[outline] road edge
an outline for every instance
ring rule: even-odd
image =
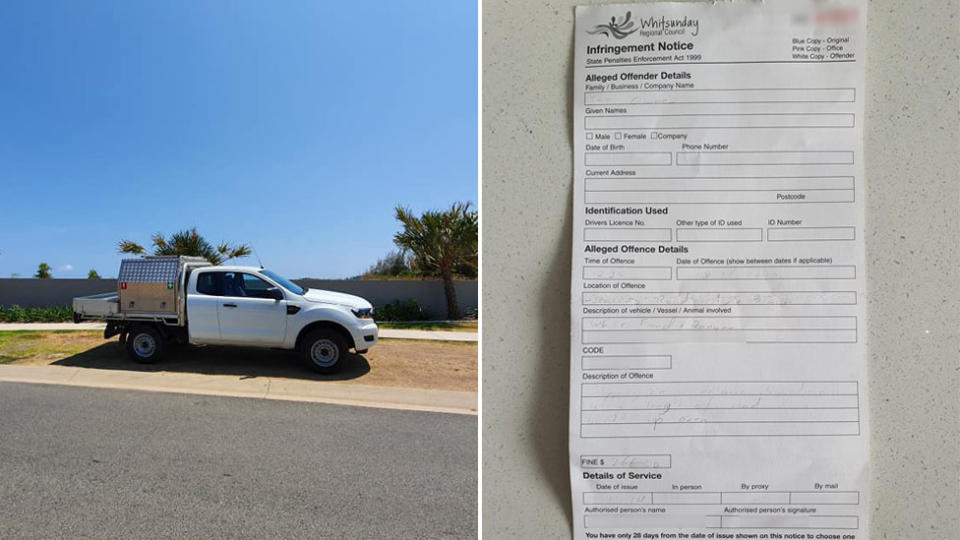
[[[0,365],[0,382],[56,385],[127,390],[305,402],[397,410],[406,410],[477,416],[477,392],[401,388],[265,377],[246,379],[234,376],[193,374],[166,372],[139,372],[115,371],[62,366],[36,366]]]

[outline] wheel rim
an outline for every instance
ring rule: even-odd
[[[318,367],[330,367],[337,363],[339,356],[339,348],[334,342],[328,339],[321,339],[314,342],[310,350],[311,359]]]
[[[133,348],[138,357],[147,358],[153,355],[156,350],[156,340],[149,334],[143,333],[137,335],[134,339]]]

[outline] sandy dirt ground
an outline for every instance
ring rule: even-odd
[[[164,357],[158,364],[142,365],[130,361],[117,339],[103,340],[101,332],[65,332],[18,332],[0,333],[0,364],[6,363],[24,365],[60,365],[112,370],[185,372],[206,374],[235,375],[242,378],[278,377],[383,386],[466,391],[477,391],[478,363],[478,347],[476,343],[384,339],[363,355],[350,354],[340,374],[324,375],[313,372],[298,355],[291,352],[267,349],[213,346],[178,346],[168,348]]]

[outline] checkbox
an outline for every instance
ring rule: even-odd
[[[615,132],[615,139],[622,139],[622,133],[617,132],[616,134]]]
[[[587,132],[586,135],[586,139],[589,140],[593,139],[593,133],[591,132]]]

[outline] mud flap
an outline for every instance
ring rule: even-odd
[[[104,339],[108,339],[116,335],[120,334],[122,330],[122,326],[119,324],[111,322],[108,322],[106,327],[104,331]]]

